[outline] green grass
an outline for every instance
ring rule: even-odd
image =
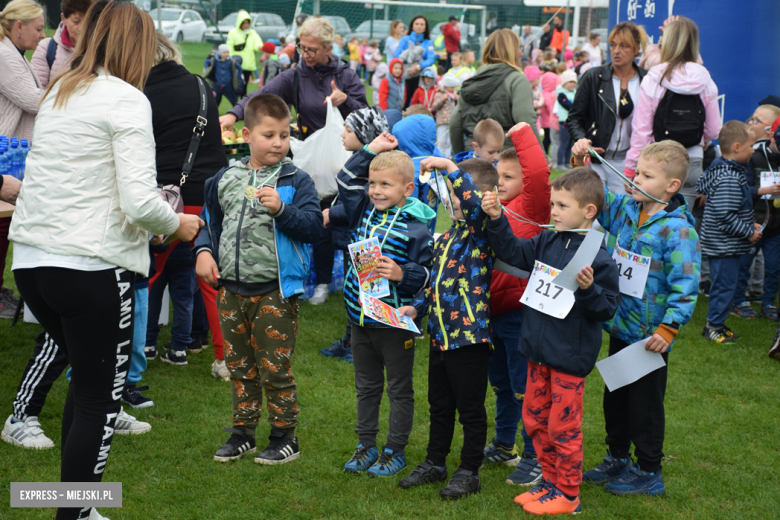
[[[403,491],[396,484],[411,468],[392,478],[378,480],[341,472],[357,441],[353,431],[356,418],[352,365],[323,358],[317,353],[341,335],[346,318],[341,297],[335,293],[325,305],[315,307],[303,302],[294,369],[299,388],[301,460],[281,467],[260,466],[247,459],[223,465],[212,461],[213,453],[228,437],[221,429],[230,426],[230,386],[208,375],[213,356],[207,351],[189,357],[190,366],[181,369],[152,360],[143,377],[156,406],[131,413],[154,426],[151,433],[138,436],[116,436],[103,480],[123,482],[123,509],[102,509],[112,520],[180,519],[441,518],[493,519],[524,516],[511,499],[521,490],[503,482],[511,470],[505,466],[488,465],[480,471],[484,491],[457,502],[444,502],[438,497],[439,484]],[[707,299],[702,297],[691,323],[684,327],[671,354],[666,404],[667,415],[664,473],[668,494],[662,497],[615,497],[594,486],[582,486],[583,519],[772,519],[778,517],[777,475],[780,471],[780,447],[777,442],[780,365],[765,355],[776,327],[765,320],[744,321],[731,317],[728,324],[743,336],[735,345],[714,345],[699,336],[705,321]],[[67,388],[63,377],[54,384],[39,420],[58,448],[46,451],[25,451],[0,441],[0,489],[8,490],[10,482],[59,481],[60,422]],[[0,320],[0,399],[9,414],[17,386],[40,327],[22,323],[11,329],[9,320]],[[585,468],[594,467],[604,455],[603,382],[596,370],[587,377],[583,423]],[[415,364],[416,418],[407,453],[410,467],[423,460],[428,437],[427,374],[427,341],[418,340]],[[0,519],[50,519],[54,515],[51,509],[10,510],[7,490],[0,494]],[[458,426],[448,467],[457,468],[462,437]],[[495,402],[488,392],[489,437],[494,429]],[[387,430],[388,404],[383,400],[380,443]],[[262,448],[269,429],[264,420],[257,432]],[[159,338],[160,346],[171,337],[167,326]],[[8,265],[5,274],[6,284],[15,287]],[[439,230],[448,226],[447,217],[440,213]],[[606,334],[600,357],[606,356]]]

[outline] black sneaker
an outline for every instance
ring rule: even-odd
[[[536,457],[526,452],[523,452],[520,461],[516,467],[515,471],[505,480],[509,484],[524,486],[531,486],[537,484],[542,478],[542,468]]]
[[[209,345],[209,334],[207,333],[201,337],[200,340],[203,347],[208,347]]]
[[[703,330],[702,336],[708,339],[717,343],[734,343],[733,334],[729,335],[729,331],[727,331],[725,327],[718,328],[714,328],[706,324]]]
[[[768,356],[774,359],[780,359],[780,328],[778,328],[776,333],[773,339]]]
[[[711,283],[711,281],[707,280],[708,281],[704,281],[700,282],[699,287],[699,293],[709,297],[710,293]]]
[[[144,348],[144,353],[147,360],[152,360],[156,358],[157,354],[157,350],[156,345],[146,345]]]
[[[185,351],[189,353],[199,353],[202,351],[203,345],[200,340],[197,340],[185,345]],[[172,341],[169,341],[164,344],[165,349],[172,350]]]
[[[447,473],[446,466],[437,468],[431,460],[426,460],[414,469],[410,475],[400,480],[399,487],[406,489],[428,483],[437,482],[443,482],[447,480]]]
[[[138,387],[134,386],[126,385],[123,390],[121,397],[121,400],[125,403],[136,409],[150,407],[154,404],[151,399],[143,396],[141,392],[149,389],[149,386]]]
[[[188,364],[186,355],[186,351],[179,351],[167,350],[160,355],[160,360],[167,363],[177,366],[187,366]]]
[[[444,498],[454,499],[458,499],[470,494],[481,491],[481,482],[478,476],[474,475],[473,472],[460,468],[454,473],[447,486],[440,491],[440,496]]]
[[[269,465],[273,465],[284,464],[292,461],[298,459],[300,455],[297,437],[289,438],[284,438],[284,432],[276,430],[272,430],[269,440],[270,441],[267,447],[255,457],[255,462],[260,464]]]
[[[224,431],[232,434],[226,443],[219,448],[214,456],[214,460],[220,462],[225,462],[237,459],[248,453],[254,453],[256,450],[255,437],[247,434],[243,428],[239,427],[237,428],[224,428]]]

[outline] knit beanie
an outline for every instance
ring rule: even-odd
[[[217,53],[220,57],[224,52],[230,52],[230,51],[229,47],[225,44],[220,44],[217,49]]]
[[[461,83],[458,77],[455,74],[447,72],[442,77],[441,86],[446,87],[460,87]]]
[[[347,116],[345,122],[354,132],[360,141],[365,145],[369,144],[383,132],[389,132],[388,121],[381,108],[374,106],[367,107],[354,111]]]
[[[560,76],[561,80],[561,84],[565,84],[571,81],[577,83],[577,77],[576,73],[572,70],[566,70]]]
[[[275,53],[276,45],[272,42],[268,41],[263,44],[262,48],[262,52],[271,54]]]
[[[534,66],[528,66],[523,70],[530,83],[541,77],[542,73],[538,67]]]

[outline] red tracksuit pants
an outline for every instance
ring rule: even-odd
[[[216,360],[223,360],[224,356],[223,339],[218,317],[216,301],[217,291],[198,277],[198,281],[203,299],[213,343],[215,356]],[[178,244],[178,240],[173,242],[167,250],[163,253],[155,255],[156,265],[156,275],[150,279],[150,288],[162,272],[166,261],[169,255]],[[190,214],[199,215],[202,209],[202,206],[184,206],[184,214]],[[189,245],[194,245],[194,239]],[[204,228],[202,232],[208,232]]]
[[[531,437],[540,463],[542,467],[543,477],[551,481],[566,495],[575,496],[579,494],[579,487],[582,481],[583,444],[581,430],[585,379],[567,374],[529,361],[527,384],[523,409],[523,424]]]

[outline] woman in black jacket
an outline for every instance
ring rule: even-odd
[[[144,91],[152,107],[153,129],[156,147],[157,181],[159,185],[180,184],[185,213],[200,215],[203,206],[205,182],[228,164],[222,143],[218,109],[211,92],[206,83],[207,120],[190,173],[182,184],[182,169],[192,140],[201,101],[197,78],[181,64],[181,56],[178,47],[158,32],[158,44],[155,65],[151,70]],[[229,374],[224,363],[223,344],[216,307],[216,290],[198,278],[217,359],[212,367],[212,375],[227,381]],[[162,273],[167,258],[179,242],[174,242],[165,252],[156,256],[157,273]],[[199,351],[201,338],[192,338],[192,343],[188,343],[190,348]],[[176,361],[183,356],[172,356],[173,352],[161,354],[161,358]],[[184,352],[181,341],[173,341],[172,348],[178,352]],[[157,351],[147,346],[147,357],[153,358]],[[154,284],[155,276],[151,281],[150,288]],[[183,362],[173,364],[186,364],[185,356]]]
[[[608,37],[612,62],[602,66],[589,69],[582,77],[567,119],[567,128],[573,142],[588,138],[590,145],[611,165],[623,173],[626,154],[630,147],[634,105],[639,95],[639,86],[647,71],[637,66],[633,61],[644,49],[648,39],[643,29],[630,22],[624,22],[615,26]],[[592,166],[599,174],[606,186],[618,190],[624,186],[622,179],[605,166],[594,161]]]

